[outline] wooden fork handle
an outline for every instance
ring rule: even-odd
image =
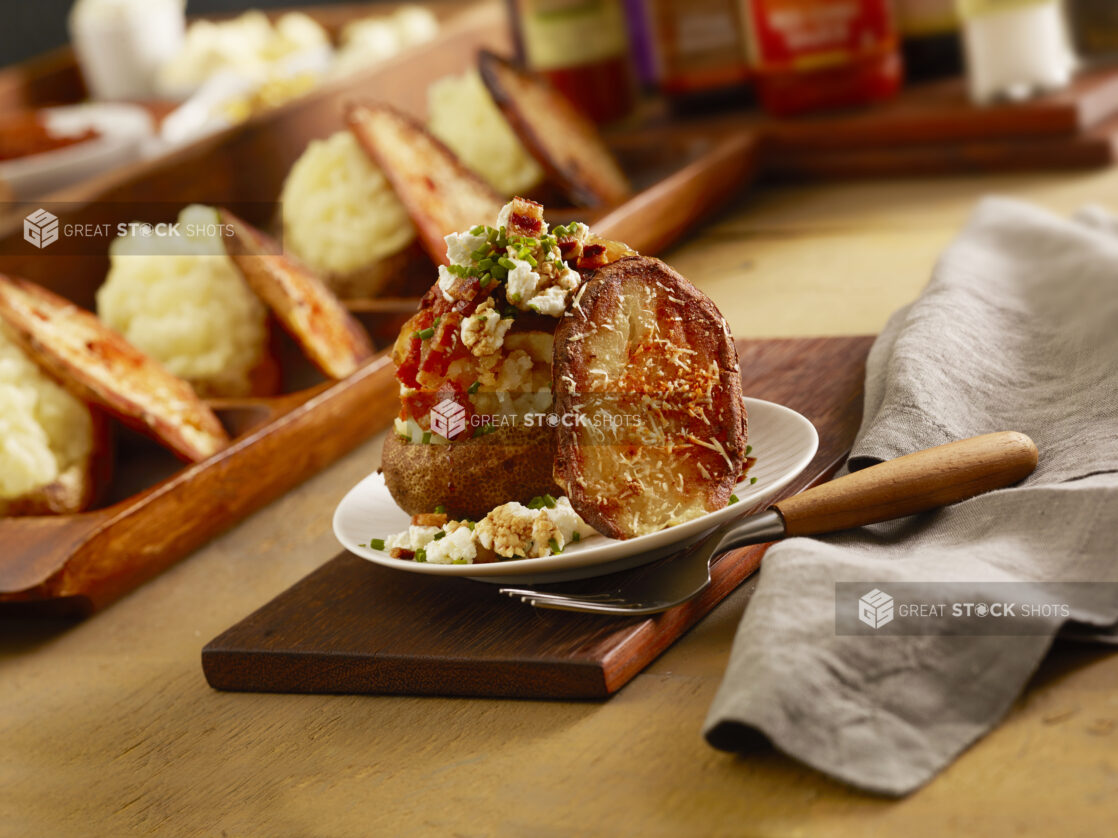
[[[1031,473],[1037,464],[1038,452],[1032,440],[1022,433],[1006,431],[978,436],[913,453],[854,472],[781,501],[773,506],[784,519],[786,536],[813,535],[841,530],[905,516],[960,501],[984,492],[1016,483]]]

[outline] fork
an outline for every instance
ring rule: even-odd
[[[762,512],[732,520],[714,530],[701,542],[624,578],[614,587],[597,593],[572,593],[503,587],[499,592],[540,608],[627,616],[654,614],[676,607],[696,596],[710,585],[710,567],[715,558],[735,548],[774,541],[785,537],[817,535],[884,521],[934,509],[1018,482],[1034,470],[1039,455],[1031,438],[1018,432],[1006,431],[978,436],[913,453],[854,472],[785,499]]]

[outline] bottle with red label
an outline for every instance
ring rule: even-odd
[[[889,0],[744,0],[749,28],[758,95],[764,108],[777,116],[791,116],[812,111],[857,106],[894,97],[902,81],[902,63]]]

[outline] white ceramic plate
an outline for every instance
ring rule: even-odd
[[[0,163],[0,176],[12,189],[19,200],[30,200],[137,159],[141,156],[143,144],[151,138],[153,131],[151,115],[139,106],[106,103],[77,105],[45,109],[41,114],[52,134],[75,135],[92,128],[99,132],[99,137],[73,145]]]
[[[333,525],[336,537],[350,552],[383,566],[417,573],[465,577],[497,583],[560,581],[602,575],[653,561],[741,512],[768,499],[795,478],[808,465],[818,448],[818,435],[809,421],[793,410],[771,402],[746,398],[749,426],[749,439],[756,462],[748,475],[758,479],[752,485],[747,479],[734,490],[740,502],[669,529],[621,542],[598,534],[566,547],[561,555],[472,565],[444,565],[397,559],[366,546],[371,538],[382,538],[407,529],[411,518],[396,506],[380,474],[372,473],[347,493],[334,514]]]

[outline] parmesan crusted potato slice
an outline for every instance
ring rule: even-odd
[[[202,461],[227,445],[229,438],[220,422],[186,382],[174,376],[107,327],[91,313],[33,283],[0,275],[0,319],[8,325],[11,336],[44,370],[83,401],[98,405],[127,424],[148,434],[188,461]]]
[[[252,290],[276,315],[285,328],[299,344],[313,363],[326,375],[335,379],[345,378],[374,355],[373,348],[365,331],[323,282],[297,261],[279,252],[272,239],[228,211],[221,208],[219,212],[221,222],[232,227],[233,235],[224,242],[228,253]]]
[[[560,93],[540,78],[517,69],[507,60],[483,49],[479,56],[480,73],[494,100],[523,144],[574,203],[588,207],[617,204],[625,200],[631,192],[630,185],[603,141],[595,125],[580,112]]]
[[[500,195],[480,177],[462,164],[454,154],[413,119],[386,105],[370,103],[350,105],[347,114],[348,124],[365,150],[385,174],[416,227],[425,250],[437,264],[448,264],[444,239],[448,234],[470,229],[481,221],[496,217],[504,203]]]
[[[744,468],[747,430],[737,353],[726,322],[710,300],[664,262],[636,255],[618,260],[594,272],[556,331],[554,365],[559,447],[553,475],[583,519],[607,536],[623,539],[654,532],[724,507]]]

